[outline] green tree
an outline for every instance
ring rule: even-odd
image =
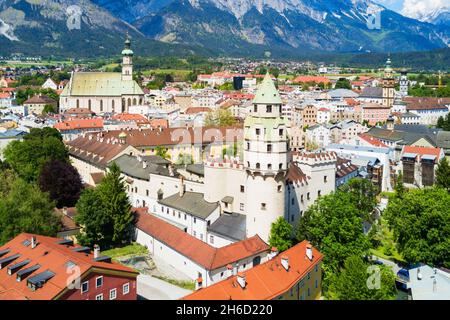
[[[351,201],[357,208],[360,212],[360,216],[366,221],[370,221],[370,215],[376,207],[377,203],[376,197],[377,193],[377,189],[372,182],[366,179],[358,178],[353,178],[341,187],[341,189],[344,193],[348,193],[351,197]]]
[[[11,186],[7,195],[0,198],[0,245],[10,240],[19,234],[24,232],[49,236],[55,236],[61,225],[59,218],[54,213],[55,203],[49,199],[48,194],[42,193],[35,184],[30,184],[21,179],[15,179]]]
[[[82,232],[76,236],[80,244],[87,246],[93,246],[95,243],[103,247],[109,248],[113,242],[112,239],[114,231],[114,222],[111,216],[107,212],[102,200],[98,195],[97,189],[85,189],[82,193],[79,200],[76,205],[78,214],[75,219],[77,223],[83,227]]]
[[[402,172],[400,172],[397,177],[397,180],[394,187],[395,192],[397,197],[402,198],[404,193],[405,193],[405,189],[403,181],[403,176]]]
[[[156,155],[161,157],[165,159],[169,159],[170,157],[170,155],[168,153],[168,149],[162,146],[157,146],[155,150]]]
[[[205,118],[205,126],[232,126],[236,124],[236,120],[229,109],[219,109],[218,110],[212,111],[208,113],[207,114]]]
[[[370,247],[370,243],[368,238],[363,231],[363,222],[360,211],[354,203],[354,199],[352,195],[338,190],[337,192],[321,197],[307,210],[298,225],[296,232],[298,241],[308,240],[324,254],[324,270],[329,270],[331,273],[336,272],[344,265],[344,261],[352,255],[363,256],[367,254]]]
[[[395,276],[391,270],[384,266],[371,266],[367,263],[359,256],[351,256],[345,260],[344,266],[338,273],[333,276],[329,287],[328,294],[329,298],[335,300],[391,300],[396,297]],[[378,284],[375,278],[379,276],[379,280]]]
[[[56,113],[56,110],[54,106],[52,105],[46,104],[48,105],[45,105],[43,110],[43,114],[46,115],[50,113]]]
[[[123,177],[121,177],[121,172],[119,167],[116,163],[112,163],[109,167],[108,173],[105,176],[100,184],[97,188],[98,196],[102,201],[107,215],[113,219],[114,225],[112,241],[117,244],[122,244],[130,240],[130,234],[132,225],[134,218],[133,214],[131,211],[131,205],[128,198]]]
[[[446,157],[444,157],[439,163],[437,168],[436,171],[436,185],[440,187],[445,189],[450,190],[450,166],[448,161]]]
[[[394,233],[394,238],[398,246],[398,250],[408,263],[424,263],[439,267],[440,266],[450,267],[450,195],[446,189],[435,187],[431,188],[411,190],[404,194],[402,198],[395,196],[391,198],[388,205],[383,214]]]
[[[335,87],[335,89],[347,89],[351,90],[352,88],[351,84],[349,80],[345,78],[341,78],[336,82]]]
[[[185,154],[181,153],[178,155],[178,159],[176,163],[178,165],[184,165],[193,164],[193,159],[191,155],[189,154]]]
[[[46,162],[53,160],[59,160],[63,162],[68,162],[68,152],[60,137],[61,137],[58,131],[52,128],[46,128],[42,129],[32,129],[30,133],[24,136],[23,141],[15,140],[8,144],[4,151],[4,156],[9,165],[17,172],[19,176],[28,182],[32,182],[37,180],[41,169]]]
[[[275,247],[281,252],[286,250],[290,248],[293,244],[293,240],[292,238],[293,234],[293,230],[292,225],[287,222],[283,217],[279,217],[271,226],[270,236],[269,239],[269,243],[271,247]]]

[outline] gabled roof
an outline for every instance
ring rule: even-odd
[[[272,79],[268,73],[267,73],[264,79],[260,85],[259,86],[254,99],[253,102],[255,104],[282,104],[282,101],[278,91],[276,88],[274,83]]]
[[[380,100],[383,96],[383,88],[379,87],[365,87],[362,91],[360,95],[360,98],[380,98]]]
[[[192,215],[199,218],[204,219],[208,218],[219,206],[218,202],[213,203],[207,202],[204,198],[203,193],[189,192],[185,192],[181,196],[179,192],[175,194],[157,202],[168,207],[173,208]]]
[[[213,270],[222,267],[267,251],[270,247],[257,235],[252,237],[220,248],[215,248],[204,242],[190,235],[171,224],[160,219],[153,215],[148,213],[146,208],[140,208],[135,210],[136,224],[136,228],[157,239],[182,255],[186,257],[208,270]]]
[[[61,95],[62,96],[110,96],[133,95],[144,95],[144,93],[137,83],[133,80],[129,81],[122,81],[122,73],[102,72],[74,72],[70,81],[65,87]]]
[[[93,129],[103,129],[103,118],[95,118],[91,119],[73,119],[57,123],[53,126],[60,131],[78,130]]]
[[[310,272],[313,272],[315,266],[323,259],[323,255],[316,249],[312,247],[312,260],[309,260],[306,255],[306,249],[309,244],[307,241],[303,241],[266,262],[250,269],[241,274],[245,275],[246,288],[242,288],[237,282],[237,276],[234,276],[205,288],[199,290],[183,298],[186,300],[271,300],[286,292],[302,279]],[[288,271],[282,266],[281,259],[287,257],[289,265]]]
[[[15,254],[21,254],[18,258],[8,265],[8,267],[26,260],[31,260],[26,266],[21,269],[34,266],[39,264],[39,269],[34,272],[25,279],[19,282],[16,279],[16,272],[9,276],[7,267],[0,269],[0,299],[52,300],[67,289],[68,269],[69,261],[79,267],[82,275],[90,272],[93,268],[118,272],[123,276],[135,278],[138,272],[114,262],[108,263],[95,261],[92,254],[80,252],[75,252],[73,248],[80,248],[76,246],[58,244],[62,239],[22,233],[1,247],[0,250],[10,248],[10,253],[6,256],[11,256]],[[51,271],[54,275],[42,287],[34,291],[27,287],[27,280],[31,277],[46,271]],[[33,249],[30,244],[25,245],[25,241],[31,241],[32,236],[36,237],[38,245]]]

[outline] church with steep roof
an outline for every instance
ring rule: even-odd
[[[136,81],[133,80],[133,59],[134,53],[131,48],[131,40],[127,37],[124,50],[122,52],[122,72],[73,72],[70,80],[65,87],[60,97],[60,112],[63,113],[68,109],[77,108],[85,108],[97,114],[114,113],[127,113],[130,106],[138,105],[143,103],[144,95],[143,91]]]

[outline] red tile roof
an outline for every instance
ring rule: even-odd
[[[206,107],[191,107],[185,110],[185,114],[195,114],[203,112],[207,112],[206,113],[213,111],[210,108]]]
[[[439,161],[444,154],[442,148],[424,147],[408,146],[404,146],[402,153],[402,155],[406,153],[411,153],[419,155],[420,157],[428,155],[434,156],[436,157],[436,161]]]
[[[443,98],[423,97],[407,97],[403,100],[407,103],[407,110],[420,110],[441,109],[446,109],[450,104],[450,98]]]
[[[136,123],[137,124],[149,124],[149,121],[143,116],[139,114],[133,114],[124,113],[120,114],[117,114],[113,116],[114,121],[115,120],[126,121],[132,121]]]
[[[269,246],[257,235],[253,237],[220,248],[216,248],[190,235],[178,228],[148,213],[146,208],[135,209],[136,223],[136,228],[148,234],[169,246],[171,248],[186,257],[202,266],[208,270],[213,270],[269,250]]]
[[[360,138],[373,146],[378,147],[388,147],[388,146],[376,138],[368,134],[362,133],[358,135]]]
[[[233,276],[220,282],[199,290],[183,298],[185,300],[268,300],[273,299],[287,291],[303,278],[323,259],[323,255],[316,249],[312,248],[313,257],[312,261],[307,258],[306,253],[306,248],[311,245],[307,241],[303,241],[270,260],[249,270],[242,273],[245,277],[246,285],[244,290],[237,282],[237,276]],[[281,258],[287,258],[289,263],[289,272],[281,264]]]
[[[9,275],[6,267],[0,270],[0,299],[52,300],[66,290],[68,277],[67,268],[67,264],[71,262],[78,266],[82,275],[86,275],[94,268],[106,271],[113,271],[118,272],[127,277],[135,278],[138,273],[131,269],[114,262],[109,263],[105,262],[98,262],[93,259],[93,254],[74,252],[73,249],[80,246],[73,246],[61,245],[56,243],[62,239],[22,233],[4,245],[0,247],[0,250],[7,249],[11,251],[2,257],[3,258],[12,256],[16,254],[21,254],[18,258],[8,265],[8,266],[27,260],[32,260],[23,269],[39,264],[40,268],[25,279],[19,282],[16,279],[16,274]],[[31,277],[47,270],[56,274],[41,287],[34,291],[27,287],[27,280]],[[23,244],[27,239],[29,242],[32,236],[36,237],[38,245],[33,249],[30,245],[26,246]]]
[[[102,129],[103,127],[103,119],[101,118],[95,118],[91,119],[73,119],[62,122],[57,123],[53,126],[60,131],[74,130],[93,129]]]

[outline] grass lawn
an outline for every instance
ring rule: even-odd
[[[396,244],[394,240],[393,232],[389,228],[386,221],[382,217],[380,221],[381,225],[381,229],[378,236],[380,240],[381,245],[374,249],[371,249],[372,253],[373,254],[382,258],[389,260],[400,262],[405,262],[405,261],[401,254],[397,251]]]
[[[120,257],[132,255],[143,255],[148,254],[148,249],[143,246],[136,243],[132,244],[124,247],[111,249],[106,251],[102,252],[102,254],[110,257],[113,259]]]
[[[184,77],[191,72],[191,70],[183,69],[154,69],[150,70],[146,70],[142,71],[143,74],[147,76],[157,74],[171,74],[176,77]]]
[[[157,276],[153,275],[153,277],[167,282],[174,285],[182,288],[188,290],[194,291],[195,289],[195,283],[192,281],[184,281],[172,279],[165,277],[161,276]]]

